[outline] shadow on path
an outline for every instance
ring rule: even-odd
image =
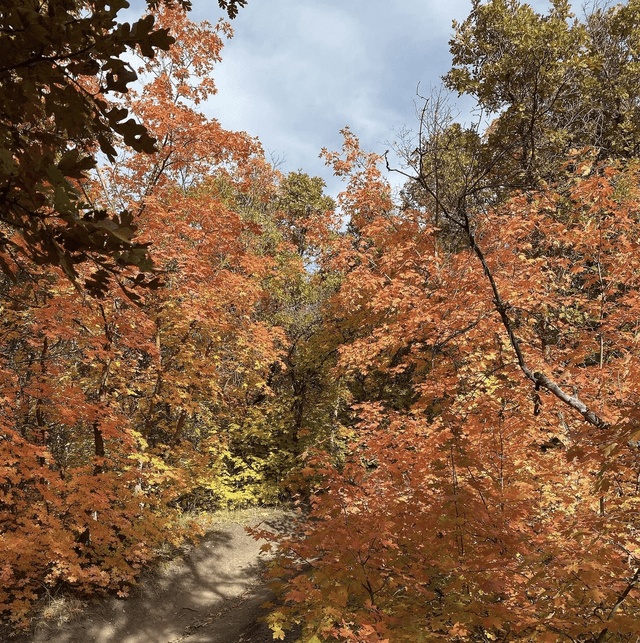
[[[273,633],[262,619],[269,612],[261,607],[265,602],[274,600],[275,596],[266,586],[261,585],[249,593],[242,602],[226,613],[209,624],[182,639],[178,643],[273,643]],[[300,635],[300,629],[288,633],[280,643],[292,643],[297,640]]]
[[[273,597],[260,579],[260,570],[266,558],[259,550],[264,541],[257,541],[245,532],[245,526],[255,526],[261,519],[254,519],[241,524],[231,522],[218,525],[209,533],[182,559],[171,562],[165,570],[144,580],[132,597],[125,599],[107,599],[89,607],[78,620],[58,626],[41,625],[32,638],[33,643],[177,643],[182,641],[192,643],[224,643],[274,641],[267,627],[253,622],[263,613],[260,606]],[[260,527],[281,532],[295,528],[295,518],[281,510],[274,510]],[[256,637],[261,627],[270,638],[239,638],[243,630],[254,627]]]

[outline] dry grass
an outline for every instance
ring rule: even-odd
[[[50,598],[47,602],[42,610],[41,615],[43,619],[51,623],[55,623],[59,625],[68,622],[78,615],[81,614],[86,607],[86,602],[72,596],[61,596],[54,598]]]

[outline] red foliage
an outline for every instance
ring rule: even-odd
[[[359,153],[356,140],[347,132],[344,158],[330,156],[338,173],[352,173],[343,201],[353,228],[330,263],[348,272],[334,304],[349,340],[341,348],[340,372],[356,381],[357,440],[342,466],[327,465],[325,458],[309,466],[321,480],[303,536],[280,540],[284,569],[295,574],[284,590],[285,606],[272,617],[276,627],[301,618],[308,636],[357,641],[573,641],[636,640],[640,569],[638,413],[638,312],[640,213],[638,168],[595,164],[578,156],[564,182],[528,195],[516,195],[500,208],[476,214],[458,250],[442,253],[428,213],[398,209],[391,204],[388,188],[375,167],[376,158]],[[577,411],[577,400],[598,416],[599,424]],[[554,393],[552,384],[572,393],[569,403]],[[525,372],[542,374],[535,387]]]

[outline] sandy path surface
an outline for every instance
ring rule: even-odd
[[[144,579],[131,597],[124,599],[106,599],[89,606],[80,617],[71,622],[60,624],[41,623],[32,639],[33,643],[260,643],[274,640],[267,626],[257,621],[264,612],[260,606],[273,597],[260,575],[261,568],[267,558],[260,548],[264,541],[255,541],[244,529],[262,522],[263,527],[276,531],[291,530],[294,520],[293,515],[283,510],[271,509],[261,512],[229,514],[224,520],[213,525],[211,531],[184,557],[167,564],[159,572]]]

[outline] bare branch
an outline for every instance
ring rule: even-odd
[[[568,395],[558,384],[542,373],[538,372],[532,372],[527,365],[521,350],[519,341],[514,331],[508,312],[508,307],[502,299],[492,273],[487,263],[483,252],[477,243],[466,212],[464,212],[464,227],[470,246],[482,264],[485,275],[490,283],[493,295],[493,302],[496,310],[499,314],[503,325],[509,337],[510,343],[516,355],[520,368],[526,377],[535,385],[536,389],[543,388],[550,392],[563,402],[581,414],[587,422],[600,429],[605,429],[609,427],[608,423],[588,408],[586,404],[576,395]]]
[[[636,569],[635,573],[625,589],[619,596],[616,602],[607,616],[607,621],[610,621],[614,616],[630,592],[637,586],[638,580],[640,580],[640,567]],[[605,637],[608,632],[609,628],[605,627],[598,636],[595,643],[603,643]]]

